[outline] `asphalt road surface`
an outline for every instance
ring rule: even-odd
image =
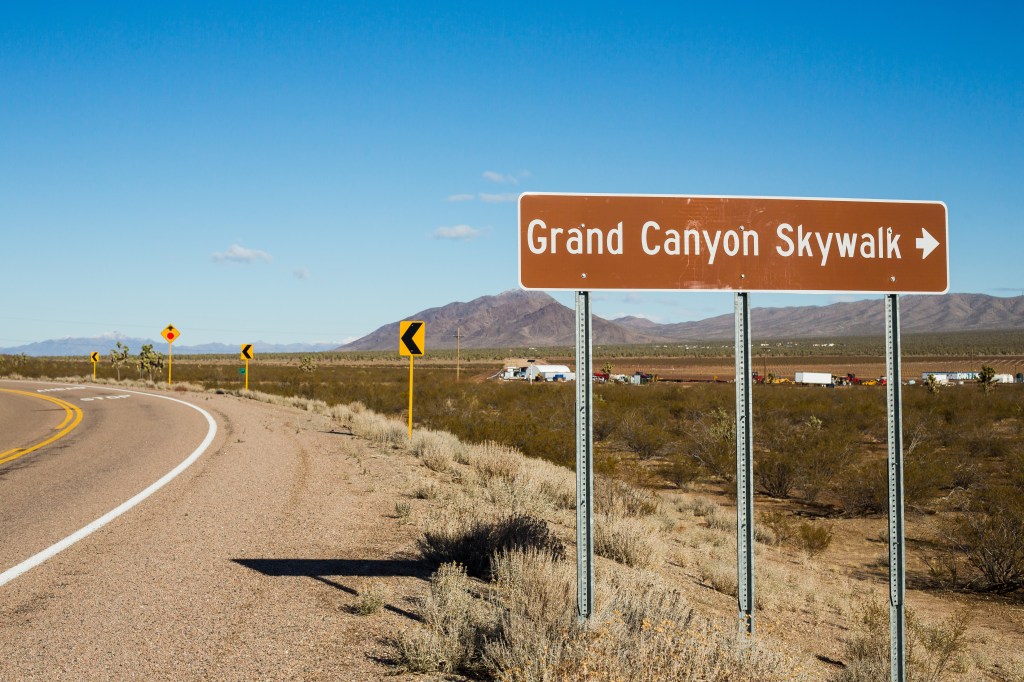
[[[398,673],[387,665],[387,638],[416,623],[414,600],[427,592],[429,571],[413,557],[417,530],[395,515],[395,505],[419,465],[415,458],[367,443],[325,415],[224,395],[0,381],[0,682],[11,680],[390,680],[424,679]],[[121,508],[163,479],[164,487],[71,545],[12,577],[11,570]],[[372,617],[361,616],[352,609],[367,580],[387,580],[387,605]]]
[[[3,512],[0,516],[0,574],[68,537],[146,489],[186,459],[208,435],[210,427],[203,414],[181,403],[139,392],[84,385],[66,385],[0,380],[0,496]]]

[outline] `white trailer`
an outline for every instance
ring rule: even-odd
[[[833,383],[833,379],[831,373],[815,372],[797,372],[795,376],[795,383],[811,385],[828,385]]]

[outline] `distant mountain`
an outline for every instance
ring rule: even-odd
[[[572,345],[574,341],[574,312],[543,292],[511,290],[495,296],[484,296],[466,303],[458,302],[412,314],[405,319],[421,319],[427,322],[427,348],[454,348],[456,328],[461,327],[462,345],[468,348],[516,348]],[[1002,298],[979,294],[951,294],[942,296],[905,296],[900,299],[903,332],[907,334],[991,330],[1024,330],[1024,297]],[[884,306],[881,299],[817,306],[758,308],[754,294],[751,327],[755,338],[801,338],[827,335],[836,337],[881,334],[884,326]],[[703,320],[661,325],[644,318],[629,316],[609,320],[594,316],[595,343],[608,345],[657,343],[731,339],[734,333],[734,315],[728,314]],[[386,325],[338,350],[392,350],[397,348],[398,321]]]
[[[468,348],[516,348],[572,345],[574,341],[574,312],[544,292],[512,290],[493,296],[484,296],[468,302],[457,302],[411,314],[405,318],[426,321],[426,348],[456,348],[456,333],[460,333],[462,346]],[[641,344],[658,342],[659,338],[595,316],[593,321],[595,344]],[[397,321],[382,326],[370,334],[337,349],[342,351],[363,350],[397,350],[399,325]]]
[[[1001,298],[980,294],[951,294],[940,296],[904,296],[900,298],[901,331],[908,334],[971,331],[1024,330],[1024,297]],[[881,334],[884,327],[884,306],[882,298],[821,306],[806,306],[775,308],[757,308],[755,293],[752,297],[751,324],[752,334],[758,338],[801,338],[821,336],[858,336]],[[731,313],[698,321],[661,325],[645,328],[645,332],[679,341],[731,339],[734,333],[734,318]]]
[[[0,348],[0,354],[10,354],[15,355],[23,353],[30,356],[69,356],[88,355],[96,350],[105,356],[119,341],[130,348],[133,353],[138,352],[144,344],[152,344],[157,351],[166,352],[166,341],[159,339],[130,338],[118,336],[104,336],[87,338],[70,338],[47,340],[10,348]],[[337,346],[333,343],[307,344],[268,344],[254,341],[254,350],[258,353],[292,353],[329,351]],[[239,353],[240,344],[210,343],[192,346],[175,345],[175,355],[208,354],[230,354]]]

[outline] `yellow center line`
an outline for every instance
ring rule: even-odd
[[[38,443],[24,448],[16,448],[0,453],[0,465],[14,460],[52,443],[65,436],[78,426],[82,419],[82,412],[80,408],[73,404],[48,395],[10,389],[0,389],[0,392],[15,394],[46,400],[59,406],[65,410],[65,418],[55,429],[57,433]]]

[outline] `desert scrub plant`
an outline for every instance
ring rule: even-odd
[[[772,534],[774,538],[775,544],[787,544],[791,542],[796,535],[797,530],[796,525],[790,515],[780,510],[769,510],[760,515],[760,520],[765,525]]]
[[[352,423],[353,432],[375,443],[392,446],[404,446],[408,441],[408,435],[405,425],[398,421],[369,411],[353,414]]]
[[[514,481],[524,467],[525,459],[522,454],[510,447],[492,441],[488,441],[472,448],[471,463],[485,482],[496,477],[510,482]]]
[[[745,654],[736,654],[733,638],[696,613],[680,593],[670,589],[654,576],[638,576],[628,571],[613,571],[609,577],[611,598],[597,604],[592,622],[581,626],[575,615],[575,574],[572,566],[536,552],[512,552],[499,555],[495,562],[496,588],[491,599],[499,614],[492,636],[484,647],[485,674],[494,679],[507,682],[619,680],[634,682],[657,680],[680,680],[684,682],[726,682],[732,680],[757,680],[767,682],[807,679],[798,664],[762,646]]]
[[[832,524],[817,524],[805,521],[800,524],[797,531],[797,537],[800,547],[809,557],[814,558],[824,553],[832,543],[834,536],[834,528]]]
[[[940,682],[968,670],[969,664],[968,657],[971,642],[967,634],[969,618],[967,610],[958,610],[942,621],[933,625],[924,624],[911,609],[906,612],[907,629],[906,644],[908,682]],[[862,605],[855,613],[856,626],[846,646],[845,661],[846,667],[832,678],[833,682],[875,682],[889,678],[889,613],[883,602],[874,600]]]
[[[549,554],[553,559],[561,560],[565,553],[564,544],[553,534],[544,520],[525,514],[513,514],[489,521],[455,511],[451,512],[438,523],[432,523],[430,528],[423,533],[417,544],[421,557],[428,562],[438,564],[456,562],[464,566],[469,575],[483,579],[491,579],[493,555],[504,551],[533,549]]]
[[[658,496],[650,491],[633,486],[623,481],[605,476],[597,476],[594,483],[594,493],[595,511],[599,513],[633,517],[641,517],[655,515],[660,509],[660,502]]]
[[[628,566],[639,568],[654,568],[662,563],[667,549],[664,540],[656,530],[642,520],[612,515],[601,515],[594,522],[594,550],[597,555],[605,557]]]
[[[544,680],[548,671],[566,656],[566,650],[579,635],[574,605],[576,597],[576,576],[572,566],[565,562],[556,561],[547,553],[529,550],[498,553],[494,565],[495,589],[492,601],[499,610],[493,637],[485,645],[484,658],[487,667],[498,680]]]
[[[399,501],[395,503],[395,517],[402,520],[410,518],[411,513],[411,506],[409,502],[403,501]]]
[[[472,581],[468,578],[465,568],[457,564],[442,564],[431,578],[429,595],[423,600],[421,610],[423,625],[406,630],[390,641],[398,667],[413,672],[479,673],[482,667],[482,646],[493,630],[494,614],[492,609],[472,593]]]
[[[968,507],[964,512],[953,517],[946,523],[944,529],[951,551],[962,553],[978,577],[966,585],[979,590],[1008,592],[1024,587],[1024,535],[1019,531],[1024,525],[1024,502],[1017,491],[1007,486],[977,491],[968,502]]]
[[[735,476],[735,424],[733,415],[719,407],[699,416],[687,431],[688,442],[685,444],[686,452],[712,475],[731,483]]]
[[[660,455],[668,444],[667,432],[660,424],[651,424],[651,414],[632,411],[623,417],[618,429],[628,449],[633,452],[642,460],[652,459]]]
[[[596,619],[592,628],[584,631],[564,651],[563,657],[543,679],[578,682],[589,680],[621,680],[629,682],[656,680],[679,680],[685,682],[724,682],[734,680],[757,680],[761,682],[777,682],[809,679],[800,665],[764,646],[741,653],[736,648],[733,634],[722,631],[712,622],[698,615],[678,592],[671,591],[654,579],[630,577],[615,580],[614,598]]]
[[[381,580],[372,578],[365,581],[360,589],[355,603],[352,608],[353,612],[359,615],[371,615],[381,610],[385,604],[387,594],[385,585]]]
[[[430,457],[436,458],[440,457],[447,461],[457,460],[461,456],[465,447],[458,438],[449,433],[425,429],[421,429],[414,432],[410,444],[410,450],[415,456],[425,460]]]

